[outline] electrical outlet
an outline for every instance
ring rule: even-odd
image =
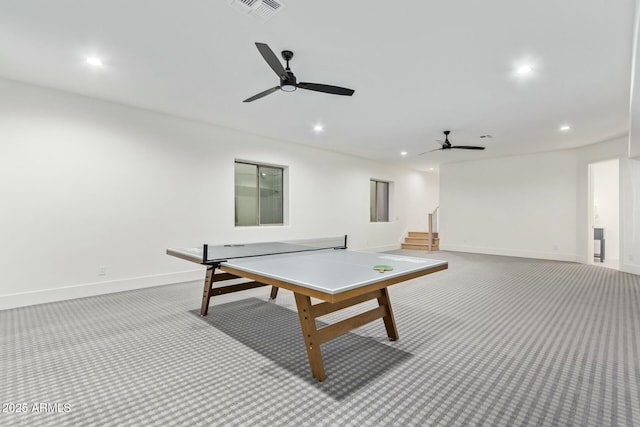
[[[560,247],[556,244],[554,244],[553,247],[553,249],[557,251],[559,248]]]
[[[101,276],[105,276],[106,274],[106,266],[99,266],[98,271],[98,275]]]

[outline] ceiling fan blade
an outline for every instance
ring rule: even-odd
[[[286,79],[287,75],[286,71],[282,64],[279,60],[275,54],[267,44],[261,43],[256,42],[255,44],[259,51],[262,56],[275,73],[283,80]]]
[[[486,147],[478,146],[452,146],[449,148],[458,149],[462,149],[479,150],[484,150],[485,148]]]
[[[335,86],[322,84],[303,82],[301,82],[297,84],[298,89],[299,88],[332,94],[349,96],[353,96],[354,90],[346,88]]]
[[[280,85],[275,87],[271,88],[253,96],[244,100],[243,102],[251,102],[255,100],[259,99],[276,91],[280,89]]]
[[[441,148],[439,148],[431,150],[418,154],[418,156],[420,156],[431,152],[436,151],[444,150],[445,148],[443,147]]]

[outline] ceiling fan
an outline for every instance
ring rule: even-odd
[[[280,77],[280,84],[264,91],[244,100],[243,102],[251,102],[270,94],[280,89],[286,92],[292,92],[299,88],[321,92],[332,94],[349,96],[353,95],[354,90],[336,86],[322,84],[303,82],[298,82],[292,71],[290,70],[289,63],[293,56],[293,52],[288,50],[283,50],[281,54],[286,63],[286,68],[284,68],[270,47],[267,44],[255,42],[256,46],[262,56],[270,67]]]
[[[479,150],[483,150],[486,148],[482,146],[471,146],[463,145],[453,146],[448,139],[450,132],[449,130],[443,131],[446,140],[442,141],[438,141],[443,147],[439,148],[418,154],[421,155],[431,152],[440,150],[459,149]]]

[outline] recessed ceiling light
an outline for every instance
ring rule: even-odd
[[[565,132],[570,130],[572,128],[568,125],[562,125],[560,128],[561,131]]]
[[[402,156],[406,156],[407,154],[407,152],[405,151],[403,151],[399,154]]]
[[[100,58],[96,57],[87,57],[86,59],[86,63],[93,66],[98,67],[102,66],[103,64],[102,60]]]
[[[430,166],[429,171],[433,171],[434,169],[435,168],[431,167]]]
[[[516,71],[518,75],[524,75],[530,73],[532,70],[532,66],[527,64],[525,64],[520,66],[519,66]]]
[[[318,124],[314,126],[313,129],[316,132],[322,132],[324,130],[324,126],[320,124]]]

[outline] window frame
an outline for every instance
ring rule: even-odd
[[[278,165],[262,162],[240,159],[234,159],[234,227],[244,228],[249,227],[257,227],[282,226],[287,225],[288,221],[287,196],[288,192],[288,167],[283,165]],[[281,170],[281,189],[282,193],[280,211],[281,209],[281,222],[269,223],[263,223],[261,215],[260,174],[261,167]],[[237,187],[236,164],[242,164],[255,166],[256,170],[255,180],[256,186],[256,206],[255,215],[256,223],[248,224],[238,224],[237,219],[238,218]]]
[[[391,206],[392,190],[393,186],[391,181],[373,178],[370,178],[370,223],[387,223],[391,222],[392,207]],[[379,219],[378,213],[379,209],[379,205],[378,194],[379,196],[378,187],[381,184],[386,185],[386,219]],[[375,191],[371,192],[371,184],[375,182]],[[375,199],[371,199],[372,196]]]

